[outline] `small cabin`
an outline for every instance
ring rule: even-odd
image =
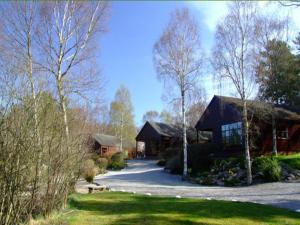
[[[147,121],[142,128],[136,137],[137,148],[137,152],[147,158],[158,158],[159,154],[165,151],[168,147],[177,146],[182,146],[182,130],[181,126],[159,122],[153,122]],[[188,127],[187,130],[187,141],[189,144],[198,142],[209,142],[210,137],[207,133],[203,132],[199,132],[196,137],[196,132],[194,128]],[[142,151],[139,146],[143,146]]]
[[[118,137],[104,134],[95,134],[93,140],[94,138],[93,150],[98,154],[103,157],[111,155],[119,151],[121,151],[120,147],[121,143],[121,141]]]

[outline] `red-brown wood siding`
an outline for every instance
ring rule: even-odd
[[[287,154],[300,151],[300,124],[294,124],[281,122],[278,126],[277,130],[288,128],[288,139],[282,139],[277,137],[277,151],[280,153],[285,153]],[[263,154],[267,154],[272,153],[272,132],[270,128],[269,132],[265,132],[265,136],[264,136],[262,145],[262,149],[261,153]]]

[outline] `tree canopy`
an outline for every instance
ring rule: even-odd
[[[297,64],[297,59],[295,55],[293,55],[287,43],[283,41],[273,39],[267,43],[264,50],[260,54],[260,58],[259,63],[256,70],[256,75],[259,86],[259,97],[264,100],[274,103],[279,104],[286,104],[293,105],[297,104],[300,87],[299,67]]]
[[[111,102],[110,109],[110,124],[113,130],[113,133],[124,141],[124,144],[130,146],[134,146],[136,133],[137,133],[136,128],[134,122],[133,107],[132,105],[130,92],[128,88],[123,85],[122,84],[116,92],[114,101]]]

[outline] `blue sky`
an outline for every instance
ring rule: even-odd
[[[152,51],[154,43],[158,40],[169,20],[170,14],[173,10],[183,7],[188,7],[193,16],[198,20],[201,33],[202,44],[208,56],[213,43],[214,31],[216,25],[219,19],[226,14],[226,2],[191,2],[187,3],[183,2],[140,2],[136,1],[128,2],[112,2],[111,14],[108,26],[109,31],[105,34],[101,40],[101,49],[99,61],[104,76],[107,82],[105,93],[106,102],[109,103],[113,100],[117,88],[122,84],[128,87],[131,93],[134,110],[136,124],[141,125],[142,115],[149,110],[155,110],[159,111],[168,106],[162,101],[163,87],[163,83],[158,82],[152,59]],[[206,90],[208,101],[215,94],[220,94],[213,83],[210,75],[207,73],[203,80],[203,86]]]

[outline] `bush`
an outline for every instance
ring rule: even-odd
[[[268,181],[279,181],[281,178],[281,167],[277,160],[273,157],[258,157],[254,159],[252,165],[253,172],[257,174],[261,173],[262,174],[264,179]]]
[[[96,163],[99,157],[99,154],[97,153],[93,153],[95,152],[91,153],[87,155],[87,159],[91,159]]]
[[[166,160],[164,159],[160,159],[157,163],[158,166],[165,166],[166,164]]]
[[[183,170],[180,154],[178,154],[176,155],[171,158],[167,160],[165,167],[166,169],[170,170],[171,173],[177,174],[181,174]]]
[[[108,166],[108,159],[100,157],[100,159],[99,157],[96,161],[96,163],[100,170],[100,173],[105,173],[106,170]]]
[[[180,154],[181,150],[181,148],[177,147],[168,147],[170,148],[165,148],[167,149],[160,154],[160,159],[165,159],[163,160],[167,161],[172,158],[179,154]]]
[[[128,150],[124,150],[123,153],[124,160],[125,158],[126,160],[130,157],[129,156]]]
[[[205,143],[203,144],[193,144],[188,146],[188,168],[191,168],[193,174],[196,174],[200,172],[207,171],[208,171],[213,164],[214,162],[214,157],[217,152],[218,148],[214,144],[210,143]],[[182,156],[183,158],[183,154],[182,152]]]
[[[111,165],[111,169],[115,170],[119,170],[124,169],[126,165],[125,166],[125,162],[112,162]]]
[[[114,170],[120,170],[124,168],[125,168],[126,164],[124,159],[124,155],[123,152],[118,152],[114,154],[113,154],[110,160],[110,163],[109,168],[113,169]]]
[[[194,175],[200,172],[207,171],[208,171],[213,164],[214,160],[214,156],[216,153],[218,149],[214,144],[209,143],[206,143],[202,144],[193,144],[188,146],[188,167],[191,173]],[[169,148],[163,153],[163,157],[166,161],[166,165],[165,167],[166,169],[170,169],[172,173],[182,173],[183,169],[183,152],[180,147],[177,147],[173,148]]]
[[[97,167],[95,165],[94,161],[90,159],[89,159],[84,162],[83,172],[83,176],[87,182],[92,183],[98,171]]]

